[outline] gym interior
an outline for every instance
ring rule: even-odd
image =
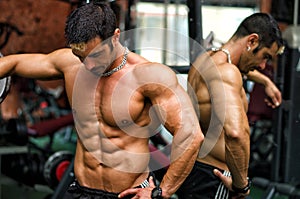
[[[77,139],[71,110],[64,92],[64,82],[59,80],[43,81],[13,77],[0,80],[0,92],[1,96],[0,135],[0,199],[57,199],[62,198],[62,194],[74,179],[73,168],[73,160]],[[298,14],[299,2],[295,0],[289,13],[293,21],[281,30],[285,41],[285,52],[266,68],[263,72],[273,80],[282,93],[282,103],[277,109],[272,109],[266,106],[264,102],[265,95],[263,87],[247,80],[243,83],[247,93],[249,104],[248,118],[251,131],[251,153],[249,169],[249,175],[253,183],[249,198],[258,199],[283,199],[300,198],[300,97],[299,93],[300,83],[300,28],[298,24]],[[191,40],[195,41],[206,49],[220,46],[229,39],[241,21],[246,17],[255,12],[264,11],[261,2],[256,0],[136,0],[107,0],[116,14],[121,31],[135,33],[124,39],[124,43],[132,50],[150,60],[165,64],[177,72],[178,78],[184,87],[191,60],[195,56],[191,50]],[[0,51],[3,56],[11,54],[40,52],[38,53],[48,53],[54,50],[65,47],[64,28],[67,15],[78,6],[89,1],[79,0],[0,0],[1,11],[0,18]],[[161,131],[162,136],[153,138],[152,142],[155,147],[166,144],[173,138],[165,131]],[[288,5],[290,1],[278,0],[278,5]]]

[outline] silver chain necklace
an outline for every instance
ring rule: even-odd
[[[107,77],[108,76],[109,76],[123,68],[126,63],[127,59],[127,58],[129,51],[127,47],[125,47],[124,55],[122,61],[120,65],[115,68],[114,68],[111,70],[102,74],[101,76]]]
[[[231,58],[231,56],[229,50],[224,48],[212,48],[211,50],[214,52],[218,51],[222,51],[223,52],[227,55],[228,63],[232,64],[230,63],[232,63]]]

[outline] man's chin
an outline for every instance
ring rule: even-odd
[[[250,68],[249,70],[245,71],[239,71],[243,74],[246,75],[251,71],[259,70],[256,68]]]
[[[90,72],[97,76],[102,76],[102,74],[106,72],[106,67],[101,67],[103,68],[98,67],[97,68],[91,69]]]
[[[240,71],[242,75],[246,75],[250,72],[248,71],[244,71],[240,70]]]

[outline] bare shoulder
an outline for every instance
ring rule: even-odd
[[[133,71],[136,78],[140,81],[146,81],[156,83],[173,84],[177,82],[177,78],[175,72],[169,67],[163,64],[155,62],[146,62],[138,64],[137,64]]]
[[[58,67],[60,68],[64,68],[70,66],[78,65],[81,64],[81,61],[73,54],[71,49],[69,48],[61,48],[63,49],[59,49],[52,52],[47,55],[47,59],[53,63]]]
[[[62,48],[57,50],[56,50],[48,54],[50,56],[54,59],[63,60],[68,60],[79,63],[81,61],[73,54],[71,49],[69,48]]]
[[[70,54],[68,55],[73,54],[72,51],[72,49],[68,48],[61,48],[56,50],[55,50],[51,53],[49,54],[63,54],[67,55]]]
[[[237,66],[234,65],[229,63],[223,63],[225,64],[221,64],[217,65],[218,69],[220,72],[222,78],[224,82],[226,82],[230,84],[238,86],[242,86],[243,81],[242,79],[242,75]]]

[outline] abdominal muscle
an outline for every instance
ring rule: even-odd
[[[205,157],[199,158],[198,157],[197,161],[213,166],[223,170],[227,170],[228,172],[228,169],[225,158],[225,149],[224,136],[224,132],[222,132],[218,140],[215,145],[212,149]]]
[[[83,142],[78,138],[74,167],[75,176],[80,185],[96,189],[104,190],[110,192],[118,193],[126,189],[140,185],[148,176],[148,168],[149,156],[148,139],[135,138],[124,134],[120,131],[120,136],[108,137],[102,137],[98,136],[91,137]],[[90,147],[89,152],[85,146],[96,145],[99,147]],[[96,139],[100,142],[94,142]],[[93,151],[90,149],[93,148]]]
[[[213,147],[208,153],[206,156],[200,158],[198,156],[197,161],[216,167],[223,170],[228,170],[228,169],[225,158],[225,145],[224,130],[222,130],[222,131],[217,139],[217,141],[212,141],[210,142],[214,145]],[[211,112],[211,104],[209,103],[202,102],[200,106],[199,104],[199,109],[201,114],[200,119],[201,119],[200,124],[205,135],[208,130],[210,124]],[[203,147],[202,149],[199,150],[203,150]]]

